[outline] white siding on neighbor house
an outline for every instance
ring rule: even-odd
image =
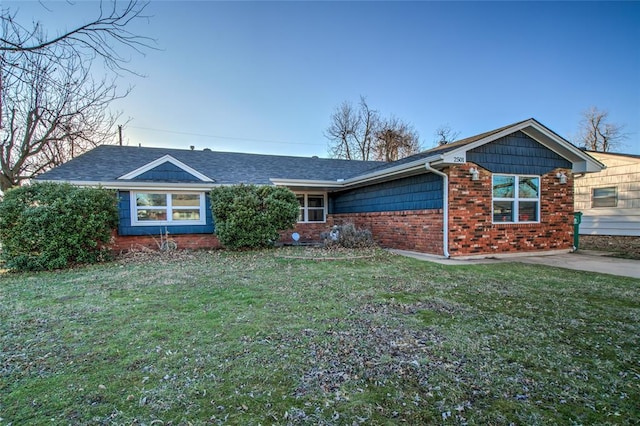
[[[589,235],[640,236],[640,158],[629,156],[590,152],[588,153],[608,167],[601,172],[587,174],[583,176],[576,176],[574,190],[574,209],[583,213],[582,222],[580,226],[580,234]],[[609,188],[615,186],[617,193],[617,205],[613,207],[593,207],[592,201],[593,188]]]

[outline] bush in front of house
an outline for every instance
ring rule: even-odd
[[[212,209],[216,230],[216,234],[221,244],[229,249],[258,248],[272,246],[279,238],[279,231],[292,228],[297,221],[300,206],[294,193],[287,188],[271,186],[241,185],[214,188],[210,193]]]
[[[8,268],[22,271],[35,270],[50,270],[64,268],[81,263],[94,263],[105,259],[109,250],[104,246],[110,241],[112,229],[117,225],[118,217],[116,198],[113,192],[104,189],[76,187],[68,184],[46,183],[37,183],[33,185],[15,188],[7,191],[0,205],[0,242],[2,246],[2,256]]]
[[[354,224],[349,222],[342,225],[335,225],[330,232],[321,235],[325,243],[325,246],[330,248],[334,247],[353,248],[366,248],[375,247],[376,245],[371,232],[366,229],[358,229]]]

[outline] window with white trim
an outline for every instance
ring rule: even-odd
[[[617,187],[605,187],[603,188],[593,188],[592,193],[592,207],[617,207]]]
[[[139,226],[174,225],[201,225],[206,224],[205,205],[205,193],[183,192],[169,192],[155,191],[153,192],[131,192],[131,209],[132,225]]]
[[[326,194],[322,193],[297,193],[296,196],[300,206],[300,211],[298,219],[298,222],[326,222],[326,207],[327,205]]]
[[[499,175],[495,174],[492,179],[493,223],[502,223],[539,222],[540,194],[540,176]]]

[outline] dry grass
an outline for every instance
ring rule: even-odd
[[[404,258],[379,251],[365,252],[369,259],[349,259],[365,253],[344,252],[345,259],[328,262],[283,258],[281,251],[137,254],[113,264],[54,273],[0,275],[0,425],[45,424],[291,424],[355,425],[360,424],[635,424],[639,418],[640,394],[640,281],[631,279],[521,264],[505,264],[448,267]]]

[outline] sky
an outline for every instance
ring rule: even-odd
[[[575,140],[583,111],[593,106],[609,112],[609,122],[623,125],[627,139],[614,151],[640,155],[640,2],[395,2],[275,2],[151,1],[144,11],[150,18],[131,22],[130,31],[155,40],[157,48],[141,55],[124,52],[131,57],[128,67],[145,77],[126,74],[119,79],[120,87],[134,86],[131,94],[111,106],[122,114],[124,144],[151,147],[190,148],[281,155],[329,157],[328,142],[324,134],[334,110],[344,101],[357,103],[361,95],[384,117],[395,116],[413,125],[425,149],[435,146],[435,129],[446,124],[463,138],[533,117],[569,141]],[[1,1],[2,7],[17,8],[19,20],[40,20],[51,35],[97,17],[99,3],[90,1],[56,2]]]

